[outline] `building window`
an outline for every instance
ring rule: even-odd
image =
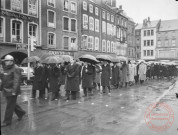
[[[68,0],[64,0],[64,9],[65,11],[69,11],[69,1]]]
[[[150,36],[150,30],[147,30],[147,36]]]
[[[147,46],[150,46],[150,40],[147,40]]]
[[[88,16],[85,14],[83,14],[83,28],[88,29]]]
[[[144,46],[146,46],[146,40],[144,40]]]
[[[71,2],[71,13],[72,13],[76,14],[77,12],[77,4],[75,2]]]
[[[169,41],[167,40],[165,40],[165,47],[167,47],[169,45]]]
[[[106,41],[104,40],[102,40],[102,52],[106,52]]]
[[[87,2],[83,1],[83,10],[86,10],[87,12]]]
[[[63,17],[63,30],[65,30],[69,31],[69,18],[65,17]]]
[[[5,8],[5,0],[1,0],[1,9]]]
[[[93,5],[89,4],[89,12],[92,13],[93,13]]]
[[[110,15],[111,14],[107,13],[107,20],[110,21]]]
[[[151,52],[151,56],[155,55],[154,54],[152,49]]]
[[[39,1],[35,0],[29,0],[29,15],[37,16],[37,2]]]
[[[172,41],[172,46],[176,46],[176,40],[174,38]]]
[[[144,30],[144,36],[146,36],[146,30]]]
[[[114,17],[115,16],[111,15],[111,22],[114,22]]]
[[[106,22],[104,21],[102,21],[102,32],[105,33],[106,33]]]
[[[29,35],[32,37],[36,37],[37,35],[37,25],[33,24],[29,24]]]
[[[144,50],[144,56],[146,56],[146,50]]]
[[[0,42],[4,42],[5,36],[5,32],[4,34],[5,30],[4,32],[5,25],[4,21],[5,19],[4,18],[0,18]]]
[[[63,49],[68,50],[69,50],[69,37],[63,37]]]
[[[76,30],[77,24],[75,19],[71,19],[71,30],[72,32],[76,32]]]
[[[105,11],[102,11],[102,18],[105,19],[105,15],[106,17],[105,12]]]
[[[110,42],[110,41],[107,41],[107,52],[110,52],[110,47],[111,49]]]
[[[89,50],[93,50],[94,38],[91,36],[89,36],[88,39],[88,48]]]
[[[154,30],[151,30],[151,36],[155,35],[154,34]]]
[[[117,52],[116,51],[116,43],[113,43],[113,53]]]
[[[70,44],[70,50],[77,50],[77,42],[76,38],[72,37],[70,41],[71,41]]]
[[[151,40],[151,46],[155,45],[154,44],[154,40]]]
[[[111,51],[113,54],[114,50],[114,42],[111,42]]]
[[[113,36],[117,35],[116,34],[115,26],[113,25],[111,25],[111,35]]]
[[[23,2],[22,0],[11,0],[11,10],[18,12],[22,12]]]
[[[95,31],[98,32],[99,32],[99,20],[97,19],[95,19]]]
[[[97,37],[95,37],[95,50],[98,51],[99,51],[99,38]]]
[[[175,38],[175,31],[172,32],[172,37]]]
[[[147,50],[147,56],[150,56],[150,50]]]
[[[93,31],[94,31],[94,18],[93,17],[89,17],[89,29]]]
[[[98,15],[99,13],[98,8],[99,7],[95,7],[95,15],[99,16]]]
[[[47,13],[48,11],[47,17],[48,15],[48,27],[53,27],[53,29],[56,25],[56,13],[54,11],[48,10]]]
[[[111,26],[108,22],[107,25],[107,35],[111,35]]]
[[[48,33],[48,45],[51,46],[55,46],[56,44],[55,34],[53,33]]]
[[[87,49],[88,40],[88,36],[84,35],[82,35],[81,48],[82,49]]]
[[[158,47],[161,47],[161,41],[158,41],[157,44]]]
[[[22,43],[22,22],[14,20],[12,22],[12,42],[15,42]]]
[[[48,6],[55,7],[55,0],[48,0]]]

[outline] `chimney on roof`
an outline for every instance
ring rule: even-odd
[[[122,10],[122,5],[119,5],[119,9]]]
[[[150,18],[149,16],[148,18],[148,22],[151,23]]]

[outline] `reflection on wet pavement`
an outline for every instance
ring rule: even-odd
[[[18,101],[21,106],[27,111],[27,114],[22,121],[18,122],[15,114],[11,126],[6,128],[2,128],[2,134],[5,135],[63,135],[70,135],[68,134],[77,135],[112,135],[125,134],[128,130],[128,129],[132,128],[143,119],[144,112],[146,107],[150,104],[154,102],[172,83],[171,81],[167,82],[163,81],[156,82],[158,81],[152,81],[148,82],[141,86],[137,85],[127,88],[112,90],[111,95],[105,95],[97,94],[91,97],[83,98],[79,100],[66,102],[62,99],[53,101],[40,99],[29,99],[30,95],[30,89],[32,88],[27,87],[23,88],[23,95],[20,96]],[[1,119],[3,119],[4,112],[5,106],[5,102],[2,98],[1,111]],[[170,100],[176,100],[170,95],[166,96],[162,99],[163,101]]]

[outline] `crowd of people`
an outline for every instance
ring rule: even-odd
[[[146,80],[153,79],[161,79],[165,78],[170,79],[174,77],[178,76],[178,70],[175,65],[171,65],[155,64],[153,63],[149,65],[143,61],[139,62],[124,61],[119,63],[106,61],[101,61],[97,64],[93,64],[86,62],[82,62],[78,60],[71,59],[70,62],[67,62],[55,64],[41,64],[38,60],[35,64],[34,69],[34,75],[32,87],[32,98],[36,98],[36,90],[39,90],[39,98],[45,98],[45,88],[48,92],[52,92],[52,96],[51,100],[56,100],[60,98],[60,91],[65,91],[65,99],[67,100],[72,99],[76,99],[80,97],[79,92],[83,88],[83,93],[85,97],[94,95],[95,92],[99,92],[104,94],[106,93],[110,94],[111,89],[115,89],[125,87],[131,86],[135,84],[143,84]]]
[[[104,60],[94,64],[86,62],[82,62],[77,59],[71,59],[67,62],[63,62],[55,64],[48,64],[40,63],[40,61],[35,61],[37,62],[31,64],[34,71],[34,75],[32,85],[32,94],[31,98],[36,98],[36,91],[39,90],[39,98],[44,99],[46,94],[45,93],[46,89],[48,92],[46,93],[52,92],[52,96],[51,100],[57,100],[61,98],[60,93],[62,91],[65,91],[64,99],[68,101],[69,99],[75,100],[80,97],[80,92],[82,88],[84,97],[92,96],[97,92],[104,94],[110,94],[112,89],[116,89],[124,87],[131,87],[132,85],[143,84],[146,80],[153,79],[171,79],[178,76],[178,69],[176,65],[170,65],[158,63],[147,64],[146,62],[142,61],[138,62],[124,61],[118,63]],[[3,91],[7,101],[7,105],[6,110],[4,122],[2,126],[6,126],[11,124],[12,117],[14,110],[20,121],[25,114],[25,111],[16,103],[17,97],[20,94],[21,74],[20,68],[14,63],[14,58],[10,55],[6,55],[3,61],[5,63],[0,62],[0,85],[1,91]],[[60,86],[64,86],[62,90]]]

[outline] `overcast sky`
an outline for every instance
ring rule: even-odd
[[[117,6],[122,5],[123,10],[124,10],[129,17],[133,18],[136,23],[142,23],[144,18],[150,17],[150,20],[159,20],[159,19],[163,20],[178,19],[178,1],[174,0],[116,0],[117,2]]]

